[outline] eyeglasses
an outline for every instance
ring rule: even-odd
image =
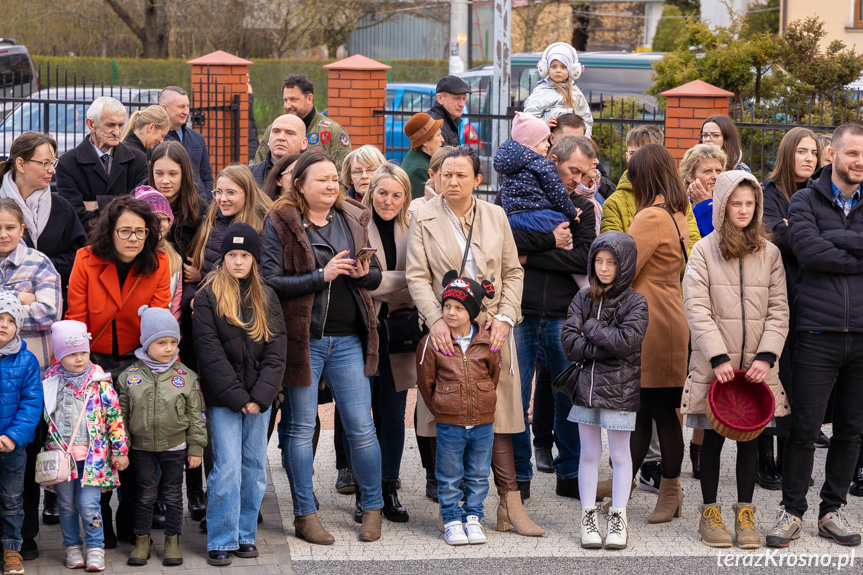
[[[223,196],[230,200],[232,200],[238,196],[240,192],[232,190],[228,190],[214,189],[212,192],[214,198],[219,198]]]
[[[163,216],[159,218],[159,220],[161,224],[170,226],[172,222],[171,218],[167,217],[168,216]]]
[[[368,167],[370,168],[362,168],[352,169],[350,172],[351,176],[356,177],[360,177],[365,174],[368,175],[372,175],[377,168]]]
[[[288,169],[284,171],[279,175],[282,176],[290,175],[292,174],[292,170],[290,169]]]
[[[701,136],[702,141],[709,140],[714,141],[722,138],[722,134],[718,132],[714,133],[702,133]]]
[[[52,168],[56,168],[60,160],[56,158],[55,159],[48,161],[32,160],[34,159],[27,160],[27,161],[39,164],[42,166],[43,170],[48,171],[49,167]]]
[[[150,230],[146,228],[139,228],[135,229],[129,228],[116,228],[115,231],[118,237],[122,240],[129,240],[133,235],[138,240],[142,241],[146,239]]]

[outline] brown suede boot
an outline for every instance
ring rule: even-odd
[[[500,502],[497,513],[497,531],[509,531],[512,526],[521,536],[538,537],[546,537],[546,532],[530,520],[522,504],[519,491],[515,490],[501,496]]]
[[[609,498],[602,504],[601,508],[604,513],[608,514],[613,502],[611,490],[609,490],[609,494],[605,497]],[[632,494],[635,490],[637,486],[637,483],[634,479],[631,485],[630,496],[630,500]],[[599,500],[599,495],[597,495],[597,500]],[[612,481],[608,479],[609,483]]]
[[[681,517],[682,509],[683,495],[679,477],[673,478],[667,478],[663,477],[660,486],[657,503],[654,510],[648,518],[648,523],[652,524],[659,523],[669,522],[676,517]]]
[[[733,508],[735,516],[735,537],[739,548],[744,549],[754,549],[762,547],[760,535],[756,529],[756,522],[755,515],[756,507],[750,503],[734,503]]]
[[[607,498],[612,498],[612,489],[613,485],[612,478],[597,483],[596,493],[595,497],[597,501]]]
[[[362,523],[359,534],[359,540],[369,542],[379,540],[381,536],[382,520],[382,512],[380,508],[376,510],[364,510],[363,514]]]
[[[335,541],[333,536],[323,528],[316,513],[303,516],[296,516],[294,520],[295,533],[298,538],[303,539],[312,544],[325,545],[332,545]]]
[[[698,532],[698,538],[702,540],[707,546],[721,548],[727,548],[732,546],[732,539],[721,517],[721,504],[717,503],[698,506],[701,513]]]

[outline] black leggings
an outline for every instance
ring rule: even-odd
[[[684,443],[680,423],[674,408],[645,406],[643,405],[637,412],[635,430],[632,434],[630,444],[633,461],[633,476],[640,468],[649,449],[652,433],[652,421],[656,423],[657,434],[659,439],[662,464],[662,477],[672,479],[680,476],[684,449]]]
[[[716,503],[719,482],[720,468],[720,457],[725,438],[713,430],[705,430],[701,454],[701,488],[704,505]],[[758,441],[756,439],[744,442],[737,442],[736,476],[737,480],[737,502],[751,503],[755,487],[758,462]]]

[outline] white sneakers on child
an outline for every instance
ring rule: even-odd
[[[478,544],[483,544],[487,543],[487,538],[484,533],[478,516],[470,515],[466,517],[465,529],[469,544],[473,545]]]
[[[89,572],[101,572],[105,570],[105,552],[103,548],[88,548],[86,555],[86,570]]]
[[[581,521],[581,547],[587,549],[601,549],[603,546],[603,540],[598,528],[597,519],[599,512],[598,505],[591,507],[583,507]]]
[[[447,544],[455,546],[469,544],[469,539],[465,532],[464,527],[461,521],[457,520],[445,524],[444,536]]]
[[[70,569],[75,569],[84,568],[85,564],[84,555],[83,556],[82,546],[78,545],[66,547],[65,551],[66,557],[65,566]]]

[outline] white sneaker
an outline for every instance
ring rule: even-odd
[[[478,516],[470,515],[466,517],[465,529],[469,544],[473,545],[478,544],[483,544],[487,543],[487,538],[484,533]]]
[[[65,566],[70,569],[77,569],[84,568],[85,563],[81,545],[76,545],[65,548],[66,555]]]
[[[87,548],[86,569],[89,572],[100,572],[105,570],[105,552],[103,548]]]
[[[603,546],[603,541],[598,528],[597,517],[600,509],[596,506],[591,507],[583,507],[581,521],[581,547],[587,549],[601,549]]]
[[[628,537],[627,530],[627,522],[626,509],[611,508],[608,516],[608,522],[607,535],[605,545],[605,549],[626,549]]]
[[[469,540],[466,534],[462,522],[457,520],[446,524],[444,535],[446,543],[453,546],[469,544]]]

